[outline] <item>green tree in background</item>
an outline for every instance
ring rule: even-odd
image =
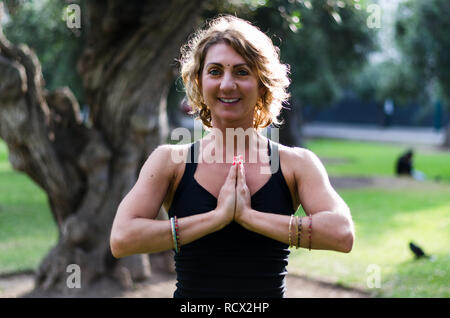
[[[80,104],[84,103],[82,82],[79,74],[76,70],[78,59],[82,52],[84,36],[83,29],[77,30],[72,30],[68,28],[63,20],[64,18],[63,13],[67,5],[64,1],[41,0],[35,1],[28,0],[23,2],[11,1],[6,1],[9,16],[9,20],[3,27],[6,36],[12,43],[26,43],[34,50],[42,65],[43,76],[45,80],[47,89],[52,90],[66,86],[70,87]]]
[[[285,144],[293,146],[301,145],[301,138],[300,131],[301,121],[300,114],[302,105],[308,104],[317,107],[324,107],[338,100],[342,95],[343,90],[350,85],[352,77],[356,75],[367,62],[367,57],[376,47],[376,28],[371,28],[368,24],[369,13],[366,11],[368,3],[361,1],[356,7],[354,1],[324,0],[306,1],[267,0],[265,6],[260,7],[255,11],[254,20],[263,30],[276,35],[275,42],[279,39],[282,59],[291,66],[291,74],[292,84],[290,88],[291,100],[290,110],[286,109],[281,113],[287,124],[279,130]]]
[[[444,104],[448,110],[450,103],[450,62],[449,58],[450,46],[450,38],[448,34],[450,30],[450,2],[444,0],[414,1],[401,1],[393,15],[392,30],[392,41],[390,49],[396,53],[380,61],[367,64],[363,72],[356,77],[354,82],[359,94],[365,99],[375,99],[379,104],[389,98],[393,99],[397,105],[405,105],[412,102],[418,103],[429,111],[438,112],[437,108]],[[445,146],[450,147],[450,129],[447,125]],[[442,118],[435,117],[435,121],[442,122]],[[435,127],[439,127],[439,123],[435,123]]]
[[[400,50],[403,55],[404,63],[403,67],[407,67],[409,71],[403,71],[406,74],[404,83],[413,82],[414,86],[410,85],[406,91],[410,91],[412,97],[418,96],[425,103],[430,103],[434,104],[442,101],[449,109],[450,101],[450,39],[449,35],[450,27],[450,2],[446,0],[413,1],[409,0],[400,4],[397,12],[396,33],[396,39]],[[445,146],[450,147],[450,125],[447,125]]]
[[[113,281],[125,283],[136,277],[133,271],[137,268],[141,278],[149,272],[149,255],[134,255],[122,260],[113,259],[109,245],[109,236],[112,222],[120,202],[136,181],[143,163],[157,146],[167,140],[168,131],[166,111],[167,92],[174,78],[174,61],[187,37],[199,23],[204,0],[189,0],[144,1],[140,0],[73,1],[70,7],[79,9],[82,31],[82,52],[78,55],[71,45],[74,37],[68,20],[64,21],[62,1],[29,1],[11,0],[6,2],[11,21],[10,33],[19,36],[18,43],[12,42],[4,33],[2,20],[4,3],[0,2],[0,135],[8,147],[8,158],[13,168],[28,175],[47,195],[49,207],[58,229],[58,241],[41,262],[35,273],[35,290],[39,292],[80,293],[89,292],[95,283]],[[84,102],[89,106],[90,125],[85,125],[81,119],[79,101],[69,88],[60,89],[59,84],[70,85],[67,77],[76,73],[80,75]],[[66,267],[71,264],[80,265],[82,289],[68,289]],[[47,63],[45,72],[49,72],[48,79],[44,78],[40,57]],[[32,48],[22,41],[32,41]],[[49,83],[59,88],[49,90]],[[161,215],[167,217],[162,208]]]

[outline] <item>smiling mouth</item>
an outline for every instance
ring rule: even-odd
[[[224,103],[229,104],[233,104],[239,101],[241,99],[239,98],[218,98],[218,100]]]

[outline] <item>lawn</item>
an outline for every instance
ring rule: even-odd
[[[446,182],[427,181],[407,189],[391,188],[338,189],[339,193],[350,207],[355,225],[356,239],[352,252],[348,254],[325,251],[292,250],[289,271],[322,279],[343,285],[361,288],[382,297],[450,297],[450,249],[450,185]],[[387,176],[393,176],[392,163],[396,156],[403,151],[402,146],[330,140],[316,140],[308,143],[307,147],[323,158],[340,159],[329,161],[335,163],[325,164],[330,175]],[[450,153],[433,153],[417,154],[417,168],[428,174],[439,172],[443,178],[450,178]],[[424,259],[415,260],[408,246],[411,240],[423,248],[426,253],[433,255],[433,260]],[[380,288],[369,288],[367,281],[372,282],[373,267],[380,271]],[[304,213],[300,208],[299,213]]]
[[[330,175],[339,176],[394,176],[396,159],[409,148],[396,144],[387,144],[371,142],[360,142],[325,139],[318,139],[307,142],[305,146],[313,151],[325,162],[327,170]],[[415,148],[413,158],[414,168],[425,173],[428,180],[434,180],[438,175],[445,183],[450,183],[450,152],[434,151],[431,149]],[[326,163],[330,160],[330,164]]]
[[[337,190],[350,207],[355,225],[356,238],[353,251],[349,254],[325,251],[292,250],[289,272],[315,277],[343,285],[357,287],[374,293],[378,296],[387,297],[450,297],[450,276],[448,270],[450,266],[450,186],[440,190],[432,189],[397,190],[377,189]],[[411,240],[423,248],[425,252],[434,256],[435,260],[415,260],[408,246]],[[370,289],[366,282],[370,280],[371,264],[375,264],[380,271],[380,288]]]
[[[356,287],[369,291],[380,297],[450,297],[450,250],[450,183],[428,181],[410,189],[392,188],[337,189],[351,209],[356,231],[356,239],[353,250],[350,254],[325,251],[292,250],[288,272],[302,274],[343,285]],[[49,209],[45,193],[26,176],[12,170],[7,159],[7,147],[0,140],[0,273],[36,268],[42,258],[56,241],[58,233]],[[398,154],[405,150],[401,146],[330,140],[317,140],[308,142],[307,147],[324,159],[326,167],[330,175],[389,176],[393,177],[393,162]],[[417,152],[416,167],[429,175],[438,173],[444,178],[450,178],[450,153],[428,151],[423,153]],[[408,248],[409,241],[414,241],[428,253],[434,256],[434,260],[415,260]],[[374,267],[380,271],[380,288],[368,288],[367,282],[372,272],[367,271]]]
[[[12,170],[7,157],[7,148],[4,142],[0,140],[0,273],[6,273],[37,268],[41,259],[56,242],[57,238],[57,229],[49,209],[46,195],[30,178],[23,174]]]

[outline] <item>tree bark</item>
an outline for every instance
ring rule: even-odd
[[[287,108],[283,108],[281,114],[281,118],[284,120],[284,124],[281,125],[279,132],[280,143],[287,146],[292,147],[304,147],[302,132],[302,128],[303,124],[301,110],[301,103],[293,101]]]
[[[130,1],[109,0],[105,1],[86,1],[83,10],[82,28],[86,28],[86,46],[77,66],[82,77],[92,125],[88,127],[81,122],[79,103],[68,88],[46,92],[40,64],[34,52],[25,45],[14,45],[8,42],[0,28],[0,136],[8,145],[10,161],[14,169],[25,172],[47,193],[49,205],[59,230],[59,241],[42,262],[36,274],[36,289],[66,294],[81,293],[99,279],[112,276],[119,277],[122,282],[137,275],[124,273],[124,262],[118,262],[112,257],[109,246],[109,235],[115,213],[120,202],[134,184],[143,163],[155,147],[166,141],[168,133],[166,110],[166,98],[174,73],[174,65],[181,45],[198,22],[202,0]],[[68,275],[66,271],[69,264],[77,264],[81,270],[81,289],[69,289],[66,283]],[[148,275],[148,266],[140,255],[133,258],[141,263],[143,276]]]
[[[450,114],[449,117],[448,122],[445,128],[445,135],[444,139],[443,148],[449,149],[450,147]]]

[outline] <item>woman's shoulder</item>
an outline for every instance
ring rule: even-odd
[[[151,153],[148,158],[146,163],[156,165],[161,169],[170,174],[177,173],[181,165],[182,167],[186,161],[188,152],[191,144],[161,144],[156,147]]]
[[[317,157],[312,151],[306,148],[294,146],[296,147],[293,147],[287,146],[277,142],[272,141],[273,145],[274,144],[278,147],[280,154],[280,156],[283,156],[290,160],[296,161],[300,160],[301,161],[309,161],[314,159],[314,157]]]
[[[173,159],[172,161],[176,163],[179,156],[183,153],[187,155],[187,154],[189,150],[192,145],[192,143],[188,143],[190,144],[163,144],[159,145],[153,150],[152,154],[154,153],[166,158],[167,159]]]
[[[280,160],[283,164],[285,166],[292,170],[293,173],[298,174],[305,172],[313,168],[318,167],[322,165],[317,155],[312,151],[306,148],[300,147],[291,147],[277,143],[280,155]]]

